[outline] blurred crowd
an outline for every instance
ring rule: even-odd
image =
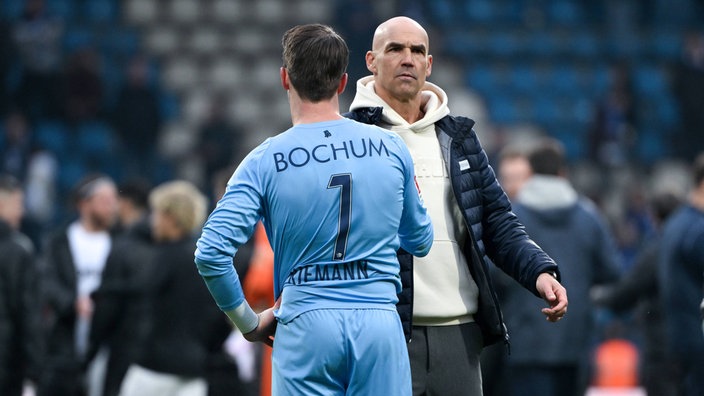
[[[0,18],[0,247],[0,274],[16,286],[0,292],[0,341],[0,395],[12,395],[28,386],[40,395],[115,394],[132,364],[209,382],[211,394],[257,394],[260,361],[267,356],[241,343],[202,287],[193,286],[192,237],[206,211],[214,205],[233,170],[247,152],[252,134],[232,119],[223,97],[214,96],[192,139],[188,157],[196,160],[198,172],[182,174],[182,165],[164,153],[163,128],[180,110],[171,93],[161,85],[155,59],[130,42],[112,47],[107,58],[103,47],[79,37],[66,37],[66,21],[50,12],[45,0],[25,0],[18,16]],[[627,300],[619,294],[616,284],[644,272],[652,275],[646,287],[655,287],[657,246],[664,221],[685,201],[694,184],[690,166],[704,146],[704,22],[697,29],[680,29],[678,55],[668,63],[670,89],[676,101],[676,126],[662,134],[655,164],[634,153],[649,129],[640,104],[645,98],[634,86],[633,65],[618,58],[608,61],[608,89],[589,106],[589,126],[580,159],[566,154],[564,176],[575,191],[593,204],[612,255],[608,259],[617,272],[581,286],[565,283],[573,303],[584,302],[584,316],[594,319],[588,351],[577,351],[568,363],[585,369],[584,384],[603,382],[597,351],[609,340],[624,340],[635,352],[636,368],[623,384],[658,389],[674,385],[646,382],[653,378],[684,378],[681,367],[702,362],[675,362],[663,342],[663,307],[650,291]],[[334,25],[350,43],[351,55],[361,59],[371,41],[372,29],[390,13],[410,15],[431,23],[427,3],[416,1],[379,8],[366,1],[336,1]],[[525,136],[487,122],[485,131],[490,158],[512,202],[521,202],[510,186],[524,184],[530,173],[527,149],[543,131]],[[505,350],[487,352],[485,390],[496,395],[506,394],[499,379],[509,369],[564,363],[560,360],[505,360]],[[243,279],[250,268],[256,268],[257,279],[268,276],[250,258],[261,258],[267,246],[251,243],[234,262]],[[350,62],[351,79],[366,75],[361,63]],[[450,41],[430,50],[441,61]],[[270,297],[260,284],[249,291],[264,300]],[[161,344],[155,340],[154,332],[175,335]],[[213,322],[202,335],[192,322]],[[535,331],[519,322],[512,334]],[[654,15],[644,11],[637,23],[648,24]],[[501,297],[510,308],[512,292],[508,286]],[[699,18],[704,14],[702,2],[691,2]],[[590,270],[574,274],[575,280],[596,269],[585,264]],[[517,163],[518,174],[511,175],[511,158]],[[149,214],[161,213],[160,221],[149,221]],[[106,28],[120,29],[120,22],[114,20]],[[19,326],[10,330],[6,316]],[[431,33],[442,35],[441,25]],[[592,14],[602,12],[585,6]]]

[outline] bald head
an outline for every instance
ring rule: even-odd
[[[380,50],[391,37],[403,37],[409,34],[413,36],[422,38],[427,53],[429,45],[429,39],[426,30],[417,22],[410,18],[402,16],[397,17],[394,17],[380,24],[375,31],[372,43],[372,50],[376,51]]]

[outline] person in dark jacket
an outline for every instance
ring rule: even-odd
[[[79,217],[74,221],[50,236],[42,261],[42,301],[47,341],[42,378],[38,392],[40,396],[66,396],[83,395],[87,390],[84,371],[86,355],[88,351],[90,326],[94,308],[91,293],[99,287],[106,260],[112,248],[113,238],[111,231],[117,219],[117,189],[112,179],[103,175],[89,175],[79,182],[74,191],[74,197]]]
[[[122,381],[128,368],[139,355],[148,327],[148,312],[146,304],[146,286],[153,259],[153,242],[147,217],[136,223],[115,239],[114,246],[106,262],[100,287],[91,296],[95,302],[95,306],[90,335],[90,345],[87,356],[87,361],[91,361],[101,353],[107,354],[107,363],[101,394],[105,396],[116,396],[119,392]]]
[[[146,282],[149,316],[145,319],[150,322],[142,343],[140,352],[134,363],[129,367],[121,387],[120,395],[127,396],[149,395],[180,396],[207,396],[206,370],[216,342],[222,342],[231,328],[225,315],[218,309],[198,272],[193,269],[192,253],[195,242],[194,234],[199,231],[207,213],[208,202],[205,196],[191,183],[183,181],[171,181],[156,187],[150,194],[151,224],[152,237],[155,243],[152,262],[149,266]]]
[[[139,180],[131,180],[119,185],[119,231],[105,265],[100,286],[91,296],[95,304],[93,318],[91,322],[90,341],[86,362],[90,362],[98,356],[107,356],[104,381],[98,385],[100,395],[115,396],[119,393],[121,383],[128,368],[138,355],[147,329],[147,315],[145,297],[147,276],[152,259],[153,243],[148,214],[148,197],[150,186],[148,182]]]
[[[663,228],[663,236],[660,247],[658,275],[661,300],[665,322],[665,341],[677,370],[673,380],[680,386],[677,394],[685,396],[701,395],[704,388],[704,339],[701,325],[700,306],[703,296],[702,288],[704,284],[704,153],[697,156],[693,164],[692,170],[694,185],[687,203],[670,216]]]
[[[38,367],[40,355],[39,310],[37,298],[37,275],[34,249],[30,240],[18,231],[23,213],[23,192],[20,184],[14,177],[7,175],[0,175],[0,255],[2,259],[0,263],[0,396],[18,396],[22,395],[24,385],[34,387],[38,379]]]
[[[567,165],[562,144],[553,138],[543,138],[528,155],[532,175],[521,188],[513,205],[514,212],[536,243],[553,258],[561,263],[562,282],[569,287],[571,299],[569,318],[551,326],[532,312],[541,306],[526,290],[511,285],[499,291],[508,329],[513,333],[511,353],[507,358],[507,369],[511,395],[577,396],[586,394],[591,343],[595,340],[594,308],[589,299],[591,286],[616,282],[621,274],[618,250],[605,220],[593,203],[578,194],[567,178]]]
[[[404,288],[400,295],[398,309],[407,333],[414,340],[408,344],[412,372],[413,394],[482,395],[479,356],[483,347],[500,341],[508,342],[508,336],[489,273],[489,265],[492,261],[535,295],[544,299],[549,307],[541,309],[549,321],[557,321],[566,313],[567,293],[560,283],[558,267],[528,236],[514,214],[473,128],[474,122],[468,118],[451,116],[445,91],[425,80],[431,72],[433,58],[429,53],[429,38],[423,27],[409,17],[395,17],[381,24],[375,32],[371,50],[366,53],[366,67],[373,75],[358,80],[356,94],[347,116],[358,121],[378,125],[396,132],[403,138],[412,155],[419,184],[435,230],[434,244],[426,258],[417,258],[400,251],[401,276]]]
[[[678,196],[669,191],[656,194],[650,202],[650,210],[658,232],[651,236],[639,253],[633,265],[617,284],[596,286],[590,292],[590,297],[595,304],[607,307],[619,313],[625,311],[634,310],[636,319],[642,331],[643,337],[643,348],[642,365],[640,378],[647,394],[651,396],[659,396],[674,395],[678,385],[675,381],[676,376],[667,374],[674,371],[668,356],[666,345],[663,341],[665,334],[663,318],[663,308],[660,303],[660,291],[658,283],[659,251],[662,237],[661,228],[665,221],[682,203]]]

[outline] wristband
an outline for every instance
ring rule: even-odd
[[[224,312],[241,332],[242,334],[246,334],[256,329],[259,323],[259,317],[251,308],[245,299],[239,306],[234,309]]]

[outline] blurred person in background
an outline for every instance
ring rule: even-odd
[[[17,58],[17,52],[14,41],[12,31],[12,25],[4,18],[0,15],[0,78],[0,105],[0,116],[4,115],[9,109],[12,101],[10,83],[8,76],[10,73]]]
[[[609,70],[610,84],[604,97],[597,102],[589,136],[590,157],[608,176],[611,171],[629,166],[633,162],[632,154],[635,147],[637,136],[637,105],[633,87],[632,75],[629,65],[624,62],[611,64]],[[604,177],[605,182],[613,183],[611,179]],[[606,185],[612,188],[612,184]]]
[[[347,117],[386,128],[399,134],[411,152],[417,176],[435,231],[435,240],[428,256],[419,260],[403,250],[399,256],[404,290],[400,293],[398,308],[407,336],[413,340],[407,345],[412,368],[413,394],[472,395],[478,396],[482,394],[480,354],[483,347],[502,341],[508,343],[508,337],[489,271],[492,261],[535,296],[543,299],[547,307],[537,308],[551,323],[562,319],[567,309],[567,293],[560,283],[558,265],[533,242],[511,210],[510,202],[499,184],[473,128],[474,120],[449,114],[448,99],[443,89],[425,80],[430,76],[433,63],[427,31],[415,21],[406,17],[395,17],[379,25],[374,33],[371,50],[366,53],[366,67],[373,75],[358,80],[356,94]]]
[[[197,154],[204,166],[204,185],[207,189],[209,198],[216,201],[220,198],[213,185],[219,178],[218,172],[229,170],[228,176],[232,174],[231,169],[239,164],[247,153],[246,138],[244,131],[230,120],[226,111],[225,95],[216,95],[211,104],[208,116],[205,122],[200,128],[198,135]]]
[[[137,54],[130,58],[126,67],[126,81],[119,91],[115,105],[110,111],[110,119],[126,151],[130,155],[126,172],[126,178],[143,177],[152,182],[154,158],[158,154],[157,143],[163,120],[157,91],[150,81],[150,65],[149,60],[145,55]]]
[[[499,152],[498,173],[498,181],[511,202],[515,201],[521,188],[532,174],[527,155],[527,149],[515,145],[507,145]],[[500,396],[507,395],[507,381],[505,381],[505,370],[506,352],[504,346],[500,344],[494,344],[484,348],[481,353],[481,359],[482,383],[484,396]],[[512,280],[506,276],[493,274],[499,271],[493,270],[492,274],[494,283],[497,288],[499,300],[503,299],[500,291],[505,287],[509,287]]]
[[[120,229],[127,232],[136,225],[148,221],[149,208],[148,207],[148,196],[151,189],[150,183],[145,179],[132,178],[122,183],[118,187],[118,224]]]
[[[637,322],[644,337],[642,365],[640,377],[648,396],[665,396],[677,394],[676,376],[672,376],[672,368],[667,351],[664,326],[660,292],[658,281],[659,253],[661,241],[661,227],[668,218],[682,203],[681,199],[670,191],[656,194],[649,202],[650,211],[657,229],[656,233],[648,238],[638,254],[634,264],[618,283],[600,286],[594,286],[590,292],[591,299],[596,304],[607,307],[617,312],[635,309]]]
[[[171,181],[155,187],[149,195],[151,218],[151,232],[154,243],[153,257],[148,267],[145,286],[148,309],[148,327],[137,357],[127,371],[119,394],[123,396],[207,396],[206,372],[209,358],[213,350],[220,349],[231,328],[225,316],[213,303],[212,298],[201,278],[193,267],[192,255],[196,234],[200,230],[207,213],[208,199],[189,181]]]
[[[95,304],[90,296],[100,285],[104,268],[113,243],[111,231],[116,223],[118,206],[116,185],[112,179],[103,175],[88,175],[74,187],[73,198],[79,217],[66,227],[56,231],[49,237],[42,261],[43,281],[43,300],[47,330],[47,355],[44,361],[45,365],[39,391],[39,396],[73,396],[86,394],[84,363],[88,350],[90,325]]]
[[[618,281],[620,273],[619,257],[615,242],[604,219],[594,204],[578,194],[567,178],[567,168],[564,148],[559,141],[545,137],[528,155],[532,175],[521,188],[513,205],[513,210],[535,242],[559,263],[563,282],[570,291],[570,303],[569,316],[555,324],[550,324],[534,312],[542,305],[530,296],[529,292],[512,284],[500,292],[506,325],[512,333],[510,354],[506,360],[507,378],[511,378],[510,395],[577,396],[584,395],[589,381],[588,371],[591,345],[595,338],[594,309],[589,299],[589,289],[595,285]]]
[[[103,107],[104,91],[101,73],[101,61],[97,49],[87,45],[78,49],[69,56],[62,80],[62,103],[65,118],[69,123],[76,124],[86,121],[91,121],[102,115]]]
[[[0,174],[0,254],[1,258],[0,263],[0,396],[21,396],[25,386],[35,389],[39,376],[39,369],[41,349],[40,326],[40,311],[38,303],[37,272],[34,247],[29,239],[18,231],[24,210],[23,203],[24,193],[18,180],[7,174]]]
[[[520,190],[525,183],[531,176],[531,170],[527,155],[527,150],[523,150],[517,147],[507,146],[499,152],[498,176],[498,180],[506,194],[511,201],[515,200]]]
[[[33,152],[32,141],[32,132],[28,121],[24,114],[17,108],[7,114],[4,120],[4,137],[2,146],[0,149],[0,172],[9,174],[21,181],[24,181],[28,165]]]
[[[693,181],[693,187],[685,204],[670,216],[663,227],[659,258],[660,262],[658,274],[661,301],[665,323],[665,343],[673,359],[676,371],[672,381],[679,385],[678,395],[687,396],[701,395],[704,388],[704,338],[701,331],[702,324],[699,307],[702,298],[704,282],[704,152],[694,159],[691,170]]]
[[[115,237],[112,249],[106,261],[100,286],[91,296],[95,303],[90,333],[90,344],[86,360],[86,364],[96,358],[106,360],[104,383],[101,377],[95,380],[96,395],[116,396],[119,392],[122,381],[128,368],[140,354],[148,328],[149,316],[146,297],[148,277],[153,263],[154,242],[151,233],[149,222],[148,198],[150,187],[147,182],[140,180],[132,180],[120,184],[118,193],[120,230]]]
[[[14,93],[15,101],[32,121],[48,117],[52,118],[60,115],[60,89],[62,58],[62,40],[64,33],[64,24],[62,20],[49,14],[44,0],[26,0],[21,18],[16,21],[13,27],[13,41],[18,52],[22,71],[20,82]]]
[[[688,161],[692,161],[704,145],[704,95],[701,94],[704,90],[704,34],[700,30],[684,34],[681,57],[674,67],[672,72],[673,82],[672,88],[679,105],[681,120],[681,131],[676,142],[676,153]]]

